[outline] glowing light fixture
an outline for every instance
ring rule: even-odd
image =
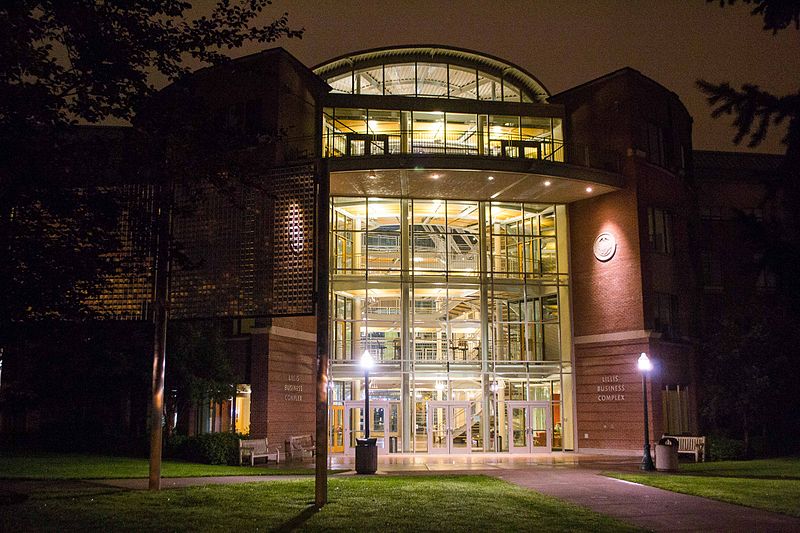
[[[593,190],[593,188],[591,187],[586,187],[586,189],[585,189],[587,193],[591,193]]]
[[[361,367],[366,371],[370,370],[374,365],[374,360],[369,351],[370,350],[365,350],[362,355],[360,362]]]
[[[494,181],[495,178],[492,176],[488,176],[487,179],[489,181]]]
[[[547,187],[551,185],[551,181],[547,180],[542,184]]]
[[[647,396],[647,388],[646,375],[654,368],[646,353],[642,352],[637,362],[637,366],[642,375],[642,389],[643,403],[644,425],[644,436],[643,457],[640,469],[646,471],[651,471],[655,470],[651,453],[649,439],[648,409]]]
[[[431,177],[432,179],[436,180],[440,178],[440,175],[435,173],[436,174],[432,174]]]

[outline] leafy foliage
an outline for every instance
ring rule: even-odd
[[[113,235],[113,210],[120,208],[109,195],[88,193],[86,186],[109,180],[117,169],[108,163],[114,158],[96,138],[86,143],[73,142],[72,124],[129,120],[160,82],[178,80],[199,64],[217,64],[228,60],[226,53],[248,42],[264,43],[301,36],[303,30],[290,28],[286,12],[272,21],[263,15],[271,0],[220,0],[206,14],[198,14],[191,2],[179,0],[72,0],[16,0],[0,4],[0,147],[0,249],[12,251],[0,265],[0,277],[15,287],[0,298],[0,329],[13,332],[12,323],[45,317],[80,318],[92,315],[84,301],[105,274],[115,269],[111,254],[119,245]],[[126,139],[127,158],[134,162],[144,160],[143,146]],[[87,154],[99,154],[98,159],[79,170],[74,163],[87,160]],[[137,175],[138,181],[158,179],[153,176]],[[122,164],[121,172],[134,172]]]
[[[176,390],[181,401],[193,402],[210,401],[223,401],[235,395],[235,379],[224,343],[224,336],[220,324],[213,322],[189,321],[187,322],[173,322],[168,331],[168,344],[167,348],[170,358],[166,379],[167,390]]]
[[[235,434],[227,432],[211,433],[188,437],[177,435],[171,437],[172,442],[168,444],[167,448],[170,456],[193,462],[214,465],[233,465],[238,464],[238,448],[240,437]]]
[[[748,451],[752,449],[750,442],[751,435],[770,435],[775,443],[793,433],[796,414],[795,385],[792,379],[800,369],[796,358],[792,357],[798,338],[792,317],[782,312],[782,309],[752,304],[728,310],[718,322],[716,331],[705,339],[701,349],[701,363],[704,400],[700,412],[713,433],[721,434],[726,431],[742,439]],[[789,436],[789,445],[793,445]]]
[[[129,119],[136,108],[155,88],[153,80],[159,77],[176,80],[188,72],[187,58],[192,58],[204,63],[216,64],[229,59],[222,51],[238,48],[247,42],[268,43],[283,37],[301,37],[303,31],[289,28],[287,13],[266,24],[258,20],[271,0],[220,0],[209,14],[191,18],[192,2],[177,0],[116,0],[101,2],[94,0],[51,1],[33,0],[15,0],[0,9],[0,80],[0,122],[7,133],[9,126],[18,129],[38,128],[75,122],[76,118],[95,123],[110,117]]]
[[[712,461],[719,461],[740,460],[744,458],[746,450],[744,441],[718,435],[709,437],[707,455],[708,459]]]
[[[763,30],[772,30],[774,34],[794,23],[795,29],[800,29],[800,2],[789,0],[743,0],[743,3],[754,6],[751,11],[751,15],[762,17],[764,24]],[[722,7],[736,4],[737,0],[718,0],[720,5]],[[717,0],[707,0],[709,3],[717,1]]]

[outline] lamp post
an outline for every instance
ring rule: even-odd
[[[364,351],[360,362],[361,366],[364,371],[365,384],[364,409],[364,438],[357,439],[356,452],[356,472],[359,474],[374,474],[377,470],[377,453],[376,438],[370,438],[369,428],[370,422],[369,399],[369,371],[374,366],[374,361],[368,349]]]
[[[374,365],[374,361],[369,351],[370,350],[365,350],[362,355],[360,363],[361,366],[364,371],[365,385],[364,422],[364,438],[368,440],[370,436],[369,431],[369,371]]]
[[[653,366],[646,353],[642,352],[638,360],[638,369],[642,375],[643,404],[644,418],[644,446],[642,463],[640,469],[646,471],[653,471],[655,468],[651,454],[649,439],[648,405],[647,402],[647,388],[646,379]]]

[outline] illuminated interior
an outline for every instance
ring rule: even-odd
[[[516,424],[533,423],[531,402],[545,402],[539,409],[541,449],[572,449],[571,417],[562,417],[562,390],[571,390],[568,331],[561,328],[563,302],[568,302],[566,254],[559,259],[559,227],[566,224],[564,206],[502,202],[334,197],[331,204],[331,360],[334,406],[345,411],[331,416],[342,418],[342,452],[352,448],[363,427],[363,375],[356,362],[367,349],[378,363],[371,384],[371,431],[383,441],[383,448],[397,451],[462,453],[481,451],[509,451],[513,416],[522,417]],[[514,412],[511,401],[523,402]],[[460,430],[457,440],[451,431]]]

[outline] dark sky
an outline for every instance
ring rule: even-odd
[[[751,81],[776,94],[785,94],[800,89],[800,31],[789,29],[775,36],[762,30],[761,18],[750,16],[748,5],[740,4],[722,9],[716,1],[710,4],[702,0],[558,0],[474,1],[396,0],[391,2],[360,0],[276,0],[267,17],[288,11],[292,25],[306,28],[303,40],[283,40],[278,43],[310,67],[333,57],[363,49],[401,44],[443,44],[486,52],[521,66],[538,78],[553,94],[625,66],[633,67],[677,93],[694,118],[694,145],[696,149],[736,150],[729,118],[711,119],[704,98],[694,85],[695,80],[730,81],[736,86]],[[757,151],[781,153],[781,130],[775,130]],[[258,50],[252,46],[246,53]]]

